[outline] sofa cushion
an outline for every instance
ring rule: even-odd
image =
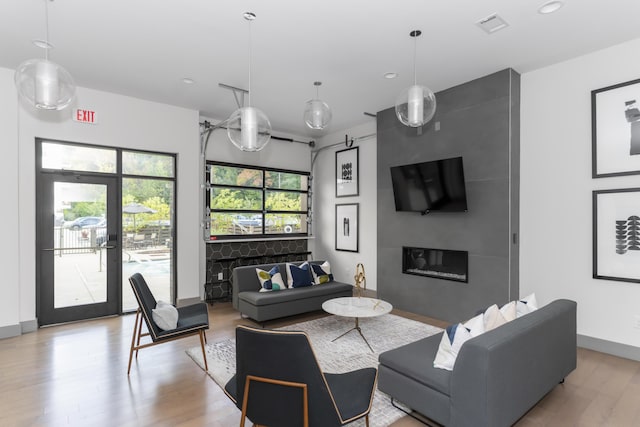
[[[272,291],[277,291],[286,289],[286,286],[284,282],[281,274],[279,270],[278,266],[274,266],[268,271],[256,268],[256,273],[262,287],[260,290],[261,292]]]
[[[535,294],[533,293],[516,302],[517,313],[517,317],[521,317],[521,316],[529,313],[534,311],[538,309],[538,306]]]
[[[290,263],[286,263],[286,267],[288,280],[288,288],[294,288],[310,286],[313,284],[313,281],[310,270],[311,270],[310,266],[308,262],[305,262],[299,266]]]
[[[458,323],[447,327],[443,335],[435,358],[434,359],[433,366],[440,369],[453,370],[457,356],[463,344],[473,337],[470,332],[463,324]]]
[[[315,264],[311,264],[313,278],[314,280],[314,284],[321,284],[329,282],[334,280],[333,274],[331,273],[330,264],[327,260],[322,265]]]
[[[241,292],[238,296],[238,298],[245,301],[250,304],[257,306],[261,306],[280,303],[319,296],[332,294],[338,292],[353,289],[352,285],[339,282],[332,282],[317,286],[311,286],[288,289],[276,292],[259,292],[253,291]]]
[[[450,394],[450,382],[451,372],[446,370],[434,368],[433,365],[443,333],[439,333],[392,350],[379,354],[379,363],[400,373],[422,384],[449,396]]]

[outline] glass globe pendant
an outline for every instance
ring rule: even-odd
[[[249,89],[248,93],[249,101],[249,106],[238,108],[229,118],[227,124],[227,134],[232,143],[238,148],[243,151],[253,152],[262,150],[267,144],[271,137],[271,125],[269,120],[265,114],[260,110],[251,106],[251,27],[249,24]],[[250,23],[257,17],[253,12],[244,12],[243,17]]]
[[[243,107],[236,110],[228,119],[227,130],[228,137],[237,148],[243,151],[258,151],[264,148],[269,141],[271,136],[271,125],[269,120],[265,114],[259,109],[252,107]]]
[[[421,35],[421,30],[414,30],[409,35],[414,38],[414,84],[401,92],[396,101],[395,108],[396,114],[400,122],[407,126],[414,127],[420,127],[429,122],[435,114],[436,108],[436,98],[434,93],[429,88],[417,84],[416,80],[416,43],[417,37]]]
[[[312,129],[320,130],[325,128],[329,123],[332,117],[332,113],[329,105],[318,98],[318,88],[322,83],[318,81],[314,82],[316,89],[316,98],[311,100],[307,101],[303,116],[305,124]]]
[[[15,84],[18,90],[19,95],[30,104],[39,109],[50,110],[61,110],[67,107],[73,100],[75,96],[75,85],[71,76],[64,68],[57,64],[46,59],[30,59],[20,64],[17,69],[14,78]]]
[[[46,37],[44,41],[38,40],[33,43],[45,49],[45,59],[29,59],[21,63],[16,70],[14,77],[14,81],[20,96],[30,104],[38,109],[51,110],[61,110],[67,107],[74,100],[76,89],[75,83],[69,72],[61,66],[49,60],[48,52],[52,47],[48,40],[49,36],[48,19],[48,0],[44,0],[45,4],[46,31]]]

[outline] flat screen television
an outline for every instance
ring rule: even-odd
[[[462,212],[467,211],[467,205],[463,163],[462,157],[451,158],[406,165],[391,167],[391,175],[396,211],[402,211],[419,212],[423,214],[436,211],[449,212]]]

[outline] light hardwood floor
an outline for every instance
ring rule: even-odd
[[[183,351],[198,344],[197,337],[183,339],[142,350],[128,378],[126,372],[131,334],[135,315],[122,316],[45,328],[19,337],[0,340],[0,426],[220,426],[238,426],[239,412],[217,385]],[[557,387],[517,423],[518,427],[541,426],[640,426],[640,363],[579,348],[577,370],[569,376],[564,384]],[[210,307],[211,330],[207,334],[209,342],[233,336],[236,324],[254,324],[248,320],[241,320],[229,303],[217,303]],[[267,324],[267,327],[279,327],[325,315],[319,312]],[[416,315],[394,311],[395,313],[440,326],[442,322]],[[422,426],[418,422],[406,417],[392,425],[396,427]]]

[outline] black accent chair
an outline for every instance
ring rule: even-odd
[[[177,308],[179,317],[177,327],[171,330],[162,330],[153,322],[152,312],[157,303],[144,278],[139,272],[128,278],[139,306],[136,316],[131,344],[127,374],[129,375],[134,351],[137,359],[139,349],[194,335],[199,335],[206,370],[208,370],[205,349],[206,336],[205,332],[209,327],[208,309],[206,303],[199,303]],[[153,342],[141,344],[141,337],[149,336]],[[148,332],[142,333],[143,318],[146,325]]]
[[[225,392],[242,411],[240,426],[244,426],[246,416],[256,425],[266,425],[270,427],[290,427],[309,426],[322,427],[341,426],[365,416],[366,425],[369,425],[368,415],[370,411],[377,383],[377,368],[366,368],[341,374],[326,374],[321,371],[307,335],[303,332],[266,330],[238,325],[236,329],[236,346],[237,372],[225,386]]]

